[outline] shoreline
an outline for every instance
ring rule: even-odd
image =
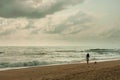
[[[86,64],[86,61],[78,61],[80,62],[75,62],[71,63],[73,62],[68,63],[56,64],[43,65],[33,66],[19,67],[12,67],[4,68],[0,68],[0,71],[15,70],[18,69],[16,70],[21,69],[34,68],[41,67],[45,67],[56,66],[69,65],[80,64],[84,64],[82,63]],[[92,60],[91,59],[90,64],[96,62],[100,63],[98,62],[103,62],[116,61],[120,61],[117,59],[113,59],[111,60],[97,60],[99,61],[95,60],[97,61]]]
[[[120,60],[115,60],[117,61],[111,61],[97,62],[96,64],[92,63],[91,62],[88,66],[86,63],[67,64],[61,65],[48,66],[34,67],[20,69],[16,69],[10,70],[0,71],[0,80],[120,80]],[[104,79],[101,79],[102,78]]]

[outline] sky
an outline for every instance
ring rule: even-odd
[[[115,47],[119,47],[120,41],[120,12],[120,0],[0,0],[0,46],[102,46]]]

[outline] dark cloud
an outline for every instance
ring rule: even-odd
[[[34,10],[30,7],[23,5],[22,1],[23,3],[23,0],[0,0],[0,16],[6,18],[10,18],[23,17],[34,17],[35,14],[37,17],[38,13],[40,17],[40,14],[36,11]]]
[[[0,17],[9,18],[23,17],[32,18],[41,18],[46,16],[47,15],[52,14],[69,6],[69,5],[73,5],[78,4],[83,2],[85,0],[68,0],[70,1],[66,0],[54,0],[54,2],[51,2],[51,0],[47,0],[49,1],[48,3],[50,4],[45,4],[46,5],[43,7],[38,8],[34,8],[29,5],[28,5],[24,2],[27,0],[0,0]],[[41,0],[40,3],[41,4],[45,5],[44,4],[44,3],[41,3]]]

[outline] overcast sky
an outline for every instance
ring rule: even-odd
[[[15,45],[20,46],[22,45],[27,46],[67,46],[71,45],[76,46],[85,46],[89,45],[92,46],[98,45],[107,46],[112,46],[114,49],[114,45],[119,47],[120,41],[120,12],[120,0],[0,0],[0,45],[3,46],[11,46]]]

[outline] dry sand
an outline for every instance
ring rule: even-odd
[[[59,65],[53,66],[37,67],[23,69],[9,70],[4,71],[0,71],[0,80],[120,80],[120,61],[108,61],[106,62],[100,62],[96,64],[92,63],[88,65],[84,63],[78,64]]]

